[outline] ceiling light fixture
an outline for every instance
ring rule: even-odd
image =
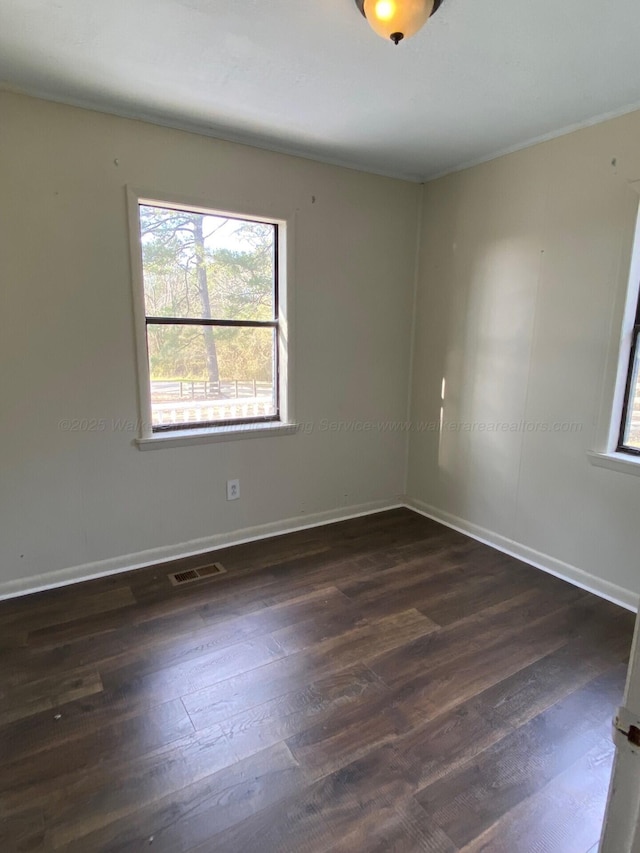
[[[374,31],[383,38],[390,39],[397,45],[400,41],[416,34],[439,8],[444,0],[355,0],[357,7],[367,20]]]

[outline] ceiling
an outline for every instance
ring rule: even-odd
[[[380,173],[421,181],[582,124],[640,106],[640,14],[636,0],[447,0],[421,33],[396,47],[375,36],[350,0],[0,0],[0,80],[7,86],[47,98],[180,127]]]

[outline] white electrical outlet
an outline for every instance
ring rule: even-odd
[[[240,497],[240,480],[227,480],[227,500],[230,501],[238,500]]]

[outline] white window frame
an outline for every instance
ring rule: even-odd
[[[138,387],[139,435],[135,442],[141,450],[172,446],[177,446],[296,433],[297,426],[294,420],[293,379],[292,356],[293,350],[293,253],[295,216],[267,209],[256,209],[253,204],[249,210],[209,200],[189,198],[169,192],[149,191],[127,186],[127,196],[132,288]],[[139,206],[145,204],[261,222],[277,225],[279,266],[278,271],[278,357],[279,361],[278,386],[280,417],[275,421],[201,427],[195,424],[193,429],[180,428],[173,431],[154,432],[152,424],[150,377],[147,348],[147,330]]]
[[[596,434],[595,448],[586,454],[593,465],[624,473],[640,476],[640,456],[618,450],[623,411],[640,289],[640,209],[637,195],[631,199],[635,212],[635,225],[629,274],[619,291],[614,316],[623,319],[618,321],[619,334],[612,342],[608,356],[604,379],[604,387]],[[640,195],[640,181],[629,182],[629,188]],[[629,246],[625,241],[624,250]]]

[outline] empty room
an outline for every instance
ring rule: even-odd
[[[0,852],[10,853],[638,853],[640,846],[640,653],[633,642],[640,590],[640,18],[635,0],[601,3],[510,0],[160,0],[0,0]]]

